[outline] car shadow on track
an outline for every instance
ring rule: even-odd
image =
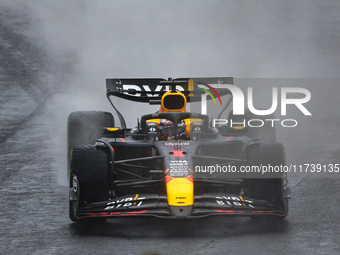
[[[273,220],[252,220],[247,217],[242,218],[232,217],[228,218],[220,217],[209,217],[211,218],[193,219],[176,219],[142,218],[120,218],[110,219],[106,222],[98,225],[70,224],[69,228],[72,234],[82,236],[106,236],[111,237],[134,238],[197,238],[214,237],[218,238],[230,236],[238,236],[266,234],[269,233],[286,233],[290,221],[286,220],[277,221]]]

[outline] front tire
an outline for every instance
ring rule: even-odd
[[[69,201],[69,216],[71,220],[75,222],[92,223],[97,223],[106,221],[106,218],[90,218],[78,219],[76,216],[77,210],[85,206],[89,203],[103,201],[107,201],[109,198],[109,188],[108,179],[109,159],[104,149],[91,145],[81,145],[79,146],[75,146],[72,155],[70,171],[71,172],[70,179],[70,188],[77,189],[76,201]],[[75,178],[77,183],[75,185]]]
[[[272,173],[268,174],[268,178],[257,178],[254,176],[252,176],[256,178],[248,178],[248,196],[255,199],[270,201],[281,208],[282,208],[283,214],[280,216],[275,216],[276,219],[284,219],[288,214],[289,210],[288,206],[287,189],[287,175],[281,171],[277,173]],[[285,151],[284,146],[280,143],[272,143],[268,144],[261,144],[257,147],[250,148],[250,149],[247,153],[247,164],[250,166],[260,166],[269,165],[274,167],[277,166],[285,166]]]

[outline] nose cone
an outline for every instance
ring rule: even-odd
[[[184,206],[193,205],[193,193],[194,191],[193,182],[192,178],[187,177],[185,178],[173,178],[168,182],[166,183],[167,191],[168,203],[169,205],[178,206]]]
[[[171,214],[177,217],[186,217],[190,216],[192,212],[194,192],[193,185],[193,179],[188,177],[184,178],[173,178],[166,184],[167,188],[167,196]]]
[[[192,205],[188,206],[174,206],[170,205],[169,207],[172,215],[173,216],[181,218],[181,217],[183,218],[187,217],[191,215],[193,206]]]

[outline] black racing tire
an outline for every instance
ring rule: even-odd
[[[271,121],[266,121],[266,119],[275,119],[274,115],[272,114],[265,116],[259,116],[252,113],[249,109],[245,109],[244,114],[245,115],[234,115],[232,110],[229,114],[228,117],[228,123],[232,123],[230,121],[232,118],[233,122],[243,122],[244,119],[247,127],[248,126],[248,129],[247,136],[252,139],[258,137],[260,137],[260,141],[263,143],[268,143],[277,141],[276,140],[276,135],[275,122],[273,128],[272,123]],[[261,122],[257,120],[259,120],[263,121],[264,125],[260,127],[250,127],[249,128],[248,123],[249,120],[255,120],[253,121],[255,122],[250,125],[256,126],[260,126]]]
[[[280,219],[284,219],[288,214],[289,210],[288,203],[288,199],[286,198],[287,186],[287,175],[281,171],[277,173],[271,173],[266,176],[269,178],[261,178],[262,173],[259,173],[259,176],[254,176],[248,179],[248,195],[250,198],[269,201],[273,201],[277,205],[281,207],[284,211],[283,216],[276,216],[270,218]],[[286,166],[285,153],[284,146],[280,143],[274,142],[276,143],[265,144],[261,144],[258,146],[250,147],[247,153],[247,165],[252,166],[268,165],[275,166]],[[258,219],[260,217],[253,217],[254,219]]]
[[[98,138],[103,137],[103,127],[114,127],[114,119],[111,113],[107,112],[99,111],[76,111],[78,112],[73,112],[68,116],[67,133],[68,143],[67,147],[68,171],[70,166],[70,157],[72,149],[75,145],[88,144],[94,144]]]
[[[71,158],[70,177],[70,188],[74,187],[73,181],[75,175],[77,178],[78,185],[77,189],[79,193],[78,197],[78,201],[69,201],[69,216],[72,221],[84,223],[98,223],[106,221],[106,218],[91,218],[77,219],[75,216],[75,212],[74,208],[78,209],[83,207],[88,203],[103,201],[107,201],[109,198],[109,180],[108,176],[110,163],[109,158],[105,150],[106,149],[99,148],[93,145],[82,145],[78,146],[75,146],[72,152]]]

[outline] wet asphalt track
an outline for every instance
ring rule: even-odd
[[[291,178],[291,190],[290,213],[287,219],[281,222],[254,222],[247,218],[231,218],[215,217],[192,220],[168,220],[153,218],[124,218],[110,219],[106,223],[95,226],[85,226],[72,223],[68,218],[68,192],[65,179],[65,166],[60,159],[65,156],[60,147],[58,128],[51,119],[51,112],[59,107],[58,100],[49,96],[54,87],[46,85],[39,75],[50,71],[44,68],[44,54],[20,36],[20,25],[14,28],[18,33],[12,33],[13,27],[8,23],[0,22],[1,39],[0,52],[1,63],[0,68],[1,114],[0,161],[0,254],[340,254],[339,240],[340,218],[339,214],[340,178],[327,178],[311,179],[304,175]],[[293,144],[286,141],[288,149],[288,157],[295,162],[303,162],[312,158],[320,163],[339,163],[340,153],[338,138],[326,138],[315,142],[297,134],[293,134],[294,139],[311,146],[310,150],[297,151]],[[332,128],[327,130],[335,136],[339,115],[335,112],[322,117],[323,121],[330,124]],[[25,84],[33,88],[28,94]],[[16,102],[18,93],[22,96],[20,102]],[[15,17],[16,21],[26,18]],[[309,132],[318,132],[317,128]],[[24,52],[30,52],[23,57]],[[328,150],[321,150],[325,146]]]
[[[0,223],[1,240],[0,254],[141,254],[151,252],[158,254],[334,254],[340,253],[339,238],[340,219],[338,199],[340,195],[340,179],[301,179],[292,189],[292,197],[289,217],[284,221],[275,223],[271,222],[254,222],[247,218],[229,218],[215,217],[185,221],[166,220],[154,218],[129,218],[111,219],[102,225],[87,226],[71,223],[67,214],[67,187],[58,184],[57,172],[60,166],[56,165],[48,130],[52,128],[46,121],[47,117],[43,108],[36,116],[25,123],[21,130],[1,144],[1,169],[8,171],[1,184],[0,193],[1,214]],[[332,156],[339,157],[339,151]]]

